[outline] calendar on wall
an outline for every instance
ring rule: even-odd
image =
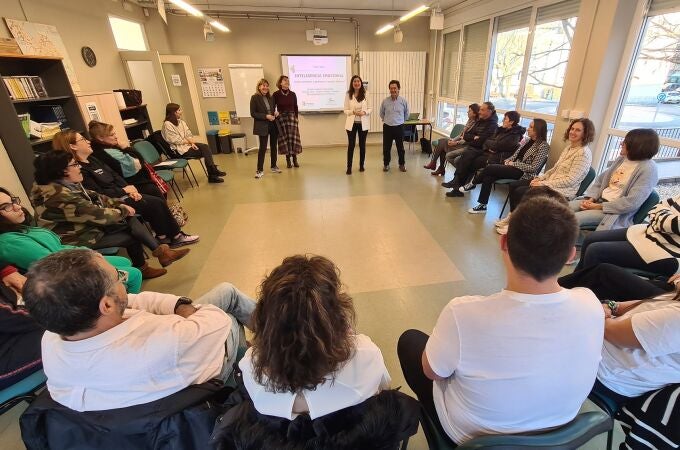
[[[221,68],[199,68],[198,72],[201,84],[202,94],[203,98],[226,97],[226,91],[223,74]]]

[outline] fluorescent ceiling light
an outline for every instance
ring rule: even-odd
[[[376,33],[377,35],[382,34],[389,30],[394,28],[394,25],[390,23],[391,24],[388,24],[379,29]]]
[[[429,6],[423,5],[422,5],[400,17],[399,22],[404,22],[417,15],[429,9]]]
[[[190,14],[194,16],[199,17],[203,16],[203,13],[191,5],[182,0],[169,0],[169,1]]]
[[[228,32],[230,31],[229,28],[220,22],[216,20],[212,20],[211,22],[210,20],[210,24],[216,28],[224,32]]]

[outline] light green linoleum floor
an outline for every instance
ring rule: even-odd
[[[185,196],[181,203],[191,216],[184,231],[201,234],[201,242],[191,247],[191,254],[169,267],[168,275],[145,283],[144,289],[197,297],[208,285],[221,281],[233,281],[245,292],[255,294],[257,274],[264,274],[273,267],[272,255],[283,251],[301,253],[320,250],[335,258],[352,283],[346,281],[357,311],[359,332],[369,335],[381,349],[395,386],[403,386],[404,391],[411,393],[404,381],[396,355],[396,341],[406,328],[418,328],[429,334],[442,307],[454,296],[469,294],[487,294],[500,290],[504,285],[503,269],[493,225],[506,194],[504,187],[493,195],[487,215],[470,215],[465,211],[475,204],[477,190],[463,198],[445,198],[440,177],[433,177],[422,166],[428,158],[418,152],[406,152],[408,173],[396,170],[396,150],[390,172],[382,173],[381,148],[369,146],[365,173],[358,172],[358,148],[353,175],[345,176],[345,148],[307,148],[300,157],[300,169],[285,169],[285,160],[278,160],[283,174],[267,173],[261,180],[254,179],[256,155],[216,155],[217,162],[228,174],[223,184],[207,184],[201,169],[193,162],[201,186],[193,189],[184,181],[180,181]],[[0,417],[0,448],[7,450],[23,449],[18,428],[18,419],[22,406]],[[323,214],[338,214],[366,199],[377,202],[376,207],[349,221],[342,215],[343,229],[331,229],[337,223]],[[395,273],[394,280],[383,276],[382,284],[368,283],[359,274],[379,270]],[[375,242],[394,242],[393,246],[377,244],[378,259],[351,257],[354,251],[359,254]],[[410,441],[409,449],[427,449],[426,442],[421,432]],[[605,440],[602,435],[582,448],[603,449]],[[457,273],[449,278],[436,272],[444,265]],[[326,230],[335,242],[330,246],[312,233],[318,233],[323,237]],[[447,258],[432,268],[433,253]],[[254,259],[249,248],[257,249],[263,256]],[[310,221],[318,222],[323,229],[315,231]],[[391,253],[390,248],[405,252],[407,256]],[[250,285],[239,285],[233,278],[243,280]],[[390,200],[399,214],[389,210]],[[286,216],[287,211],[296,212],[294,217]],[[431,279],[452,280],[431,283]],[[413,239],[422,246],[413,248]],[[594,409],[587,401],[584,409]],[[240,258],[238,252],[249,252]],[[617,426],[617,439],[622,436]]]

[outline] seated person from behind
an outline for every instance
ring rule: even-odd
[[[430,337],[417,330],[408,330],[399,338],[398,353],[405,378],[438,428],[458,445],[480,435],[509,434],[541,430],[566,424],[577,415],[593,384],[601,356],[604,316],[600,303],[591,291],[583,288],[563,289],[557,284],[557,276],[564,264],[575,252],[574,246],[578,231],[576,219],[567,206],[552,199],[539,197],[523,202],[512,216],[507,235],[501,237],[500,244],[507,277],[507,289],[490,296],[470,296],[455,298],[444,308]]]
[[[244,384],[258,413],[290,419],[307,412],[312,420],[330,413],[361,403],[389,386],[390,379],[379,348],[366,336],[355,332],[355,313],[351,297],[342,291],[338,272],[333,263],[324,257],[298,255],[287,258],[263,280],[259,300],[252,318],[253,344],[239,364],[242,371]]]
[[[592,390],[614,400],[620,407],[631,399],[649,392],[658,390],[668,385],[680,383],[680,285],[676,283],[676,291],[645,300],[635,300],[623,302],[609,302],[602,305],[605,311],[605,340],[602,352],[602,360],[599,367],[596,384]]]
[[[19,303],[20,297],[26,278],[17,272],[16,268],[7,265],[0,260],[0,356],[0,389],[4,389],[16,383],[42,368],[40,349],[40,341],[44,331]]]
[[[66,407],[79,411],[105,410],[147,403],[173,394],[192,384],[199,384],[214,378],[225,381],[230,377],[239,347],[244,347],[242,324],[248,324],[255,305],[253,301],[228,283],[220,283],[192,305],[190,300],[176,295],[148,292],[127,295],[121,283],[120,273],[92,250],[67,250],[49,256],[37,262],[29,271],[23,294],[27,309],[37,322],[47,329],[42,341],[43,366],[48,379],[47,386],[52,398]]]
[[[651,159],[659,150],[659,137],[653,129],[635,129],[628,132],[621,144],[621,154],[606,170],[596,177],[585,193],[584,197],[575,199],[570,202],[572,210],[576,212],[576,216],[580,226],[597,226],[597,230],[604,230],[626,228],[633,225],[633,217],[657,185],[658,177],[656,163]]]

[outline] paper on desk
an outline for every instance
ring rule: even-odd
[[[175,165],[175,162],[173,161],[164,161],[154,165],[156,166],[153,167],[160,167],[171,166]]]

